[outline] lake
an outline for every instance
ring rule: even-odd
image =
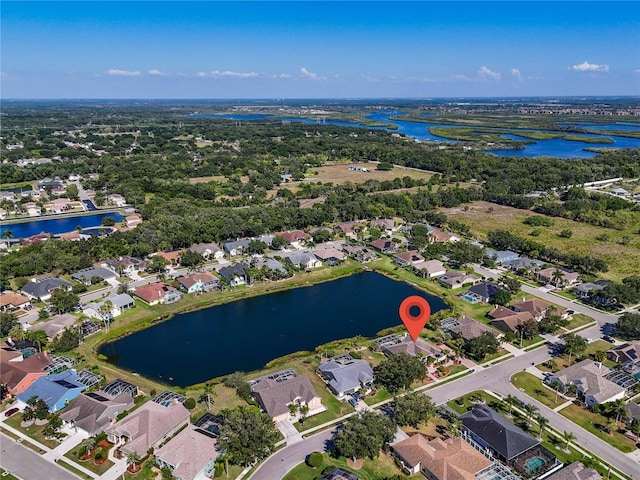
[[[98,352],[106,355],[113,364],[152,379],[179,386],[191,385],[240,370],[248,372],[264,367],[270,360],[303,350],[313,351],[317,346],[334,340],[361,335],[373,338],[380,330],[401,324],[398,313],[399,304],[409,295],[420,295],[429,300],[432,313],[447,307],[440,298],[426,294],[405,283],[395,281],[375,272],[364,272],[329,282],[240,300],[190,313],[177,315],[169,320],[101,347]]]
[[[109,212],[107,213],[100,213],[89,215],[84,215],[36,220],[20,223],[5,225],[3,224],[0,228],[3,231],[9,230],[13,233],[13,238],[26,238],[43,232],[55,235],[70,232],[74,230],[79,226],[83,228],[101,226],[103,217],[113,217],[117,223],[124,218],[119,212]]]

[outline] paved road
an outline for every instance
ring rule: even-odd
[[[78,477],[61,467],[48,461],[39,455],[9,437],[0,433],[0,445],[1,449],[0,462],[4,469],[12,473],[25,480],[78,480]]]

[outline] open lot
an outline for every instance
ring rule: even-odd
[[[340,184],[348,182],[359,183],[363,183],[369,180],[385,181],[408,176],[414,179],[421,179],[427,181],[432,175],[431,173],[409,169],[402,167],[396,167],[389,171],[380,171],[376,170],[376,164],[372,163],[360,163],[355,165],[369,169],[369,172],[352,171],[347,168],[352,164],[345,164],[327,165],[320,167],[312,167],[307,172],[305,182],[318,182]]]
[[[527,210],[523,210],[482,201],[478,201],[464,206],[442,210],[449,218],[468,224],[473,234],[483,240],[487,240],[487,232],[494,230],[506,230],[523,238],[528,238],[548,246],[557,248],[563,252],[584,255],[592,255],[601,258],[607,262],[610,271],[601,275],[603,278],[620,281],[624,277],[635,274],[640,270],[640,238],[637,234],[640,223],[640,215],[635,213],[632,220],[624,231],[615,230],[555,217],[545,217],[552,219],[554,223],[552,227],[533,227],[522,223],[526,217],[537,214]],[[573,234],[570,238],[563,238],[558,235],[564,229],[572,230]],[[623,235],[632,239],[627,245],[620,245]],[[530,236],[531,231],[537,228],[541,231],[538,237]],[[610,238],[606,241],[596,240],[604,233]]]

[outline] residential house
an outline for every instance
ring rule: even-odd
[[[576,461],[565,466],[559,470],[545,477],[546,480],[602,480],[602,477],[595,469],[586,467],[582,462]]]
[[[100,301],[88,303],[82,309],[84,315],[101,320],[105,319],[102,311],[107,301],[111,302],[111,309],[107,312],[108,318],[114,318],[120,315],[127,310],[135,307],[135,301],[129,294],[112,294]]]
[[[478,337],[487,332],[498,338],[502,336],[500,333],[484,324],[477,321],[470,317],[463,315],[461,318],[456,320],[453,325],[446,328],[445,330],[449,332],[454,338],[461,338],[465,340],[470,340]]]
[[[291,231],[280,234],[286,241],[290,243],[299,242],[303,243],[306,242],[312,238],[311,235],[308,234],[299,230],[294,230],[296,231]]]
[[[279,260],[271,258],[265,258],[265,259],[257,262],[256,267],[261,269],[264,268],[268,270],[277,272],[283,277],[288,277],[289,274],[286,268]]]
[[[416,273],[424,278],[428,278],[430,279],[444,276],[447,273],[443,263],[441,261],[433,259],[435,260],[422,261],[413,264],[413,269]]]
[[[171,472],[173,478],[177,480],[203,480],[213,477],[215,469],[215,461],[219,454],[216,445],[216,439],[212,437],[210,433],[194,425],[189,425],[154,452],[155,460],[161,469],[168,468]]]
[[[254,397],[264,411],[276,422],[293,419],[298,420],[300,412],[297,409],[292,415],[290,405],[294,405],[298,407],[302,407],[306,406],[309,410],[308,414],[312,415],[325,410],[321,402],[321,398],[315,390],[309,378],[305,376],[297,376],[284,379],[285,380],[271,378],[269,376],[258,379],[253,385],[251,389]]]
[[[580,299],[587,299],[597,294],[605,289],[609,282],[603,281],[597,281],[595,282],[588,282],[582,283],[576,286],[574,290]]]
[[[474,285],[482,279],[472,274],[462,271],[448,270],[445,275],[441,276],[438,280],[439,283],[448,288],[455,289],[460,288],[466,285]]]
[[[7,211],[6,209],[2,208],[0,208],[0,220],[5,220],[8,212]]]
[[[629,196],[630,194],[630,192],[623,188],[616,188],[611,191],[612,194],[620,196]]]
[[[459,417],[467,434],[479,445],[490,450],[495,457],[507,463],[516,457],[538,446],[540,442],[484,404],[476,404],[472,409]]]
[[[417,264],[422,263],[426,260],[424,258],[417,250],[413,250],[405,252],[399,253],[394,255],[394,263],[402,267],[409,266],[413,266]]]
[[[201,243],[188,248],[192,251],[198,253],[206,260],[220,260],[224,258],[224,251],[220,248],[218,244],[214,243]]]
[[[640,361],[640,340],[634,340],[615,347],[607,351],[607,358],[618,363],[632,362],[633,363]]]
[[[231,287],[234,287],[251,283],[251,279],[249,278],[242,265],[234,265],[227,267],[222,267],[218,272],[227,282]]]
[[[430,232],[427,238],[429,243],[454,243],[460,241],[460,237],[452,233],[443,232],[442,230],[434,230]]]
[[[90,267],[77,271],[70,276],[75,280],[86,285],[91,285],[93,277],[98,277],[103,281],[116,280],[116,274],[112,271],[108,269],[101,267]]]
[[[16,396],[24,392],[39,378],[47,375],[45,368],[53,362],[46,352],[37,353],[24,359],[20,351],[8,351],[2,348],[2,362],[0,365],[0,370],[2,374],[1,382],[7,387],[10,394]]]
[[[39,207],[36,203],[32,202],[28,202],[21,205],[21,209],[26,212],[28,216],[33,217],[41,215],[41,207]]]
[[[486,255],[489,259],[493,260],[496,264],[501,265],[507,262],[516,261],[519,257],[518,253],[507,250],[500,250],[486,249]]]
[[[224,252],[231,256],[241,255],[246,252],[251,241],[250,239],[242,239],[239,240],[224,242],[223,245]]]
[[[51,341],[65,330],[74,325],[78,320],[77,316],[67,313],[65,314],[60,314],[52,316],[49,320],[32,325],[31,329],[34,331],[44,331],[46,334],[49,341]]]
[[[51,212],[55,214],[62,213],[67,210],[71,209],[70,200],[67,198],[58,198],[53,200],[52,200],[50,204],[50,208]]]
[[[72,285],[67,281],[53,277],[47,277],[39,279],[31,279],[21,290],[25,295],[31,299],[46,301],[50,299],[54,290],[59,288],[67,291],[71,290]]]
[[[429,356],[438,361],[446,359],[446,356],[441,349],[427,342],[420,337],[414,342],[406,332],[403,336],[392,334],[376,340],[380,345],[382,350],[385,354],[392,355],[401,353],[405,353],[412,356],[417,356],[422,357],[425,361]],[[386,340],[381,343],[380,340]]]
[[[520,326],[529,321],[534,320],[532,316],[529,312],[514,312],[509,310],[510,314],[492,319],[491,324],[495,327],[505,332],[516,333],[520,331]],[[493,310],[491,314],[497,315]]]
[[[513,303],[510,307],[513,311],[518,312],[526,312],[530,313],[533,318],[537,321],[542,320],[545,316],[550,307],[552,307],[552,304],[538,298],[530,298],[532,299],[520,301],[522,302]]]
[[[126,225],[127,229],[132,229],[136,227],[141,223],[142,223],[142,219],[139,215],[135,214],[131,214],[133,215],[127,215],[124,220]]]
[[[17,399],[24,404],[32,397],[34,396],[45,401],[51,414],[64,409],[65,405],[76,397],[88,387],[79,382],[77,373],[73,370],[67,370],[57,374],[42,376],[36,379],[30,387],[17,396]]]
[[[24,239],[19,240],[22,246],[27,246],[37,244],[41,244],[50,239],[52,236],[51,234],[44,232],[34,235]]]
[[[62,187],[63,183],[61,180],[57,179],[51,180],[53,179],[46,178],[38,182],[38,189],[40,190],[44,190],[48,187],[52,188],[53,189]]]
[[[398,245],[393,241],[389,239],[380,238],[369,243],[369,245],[382,253],[387,254],[395,253],[398,249]]]
[[[346,257],[345,253],[332,247],[330,248],[318,248],[312,251],[318,259],[330,266],[334,266],[339,264],[344,261]]]
[[[537,280],[544,284],[552,284],[559,288],[562,288],[574,285],[578,282],[580,278],[578,273],[558,268],[553,267],[541,270],[537,273]]]
[[[158,256],[164,258],[166,262],[170,265],[175,266],[179,265],[180,261],[180,257],[182,253],[182,249],[175,249],[167,251],[160,251],[153,254],[150,256]]]
[[[265,244],[270,248],[275,237],[274,235],[266,234],[268,235],[263,235],[259,237],[255,238],[255,240],[259,241]]]
[[[186,293],[192,293],[209,292],[215,290],[221,289],[221,284],[219,279],[209,272],[196,272],[188,275],[179,277],[176,279],[182,288],[188,292]]]
[[[363,172],[368,172],[370,171],[368,168],[356,165],[352,165],[348,167],[348,170],[352,171]]]
[[[126,256],[124,257],[120,257],[116,259],[109,259],[104,263],[101,266],[112,271],[120,276],[131,276],[143,271],[146,265],[145,261],[134,257]]]
[[[393,232],[395,228],[395,223],[393,219],[374,219],[369,222],[371,227],[379,229],[383,235],[387,235],[390,236]]]
[[[314,253],[307,251],[301,252],[298,251],[287,254],[286,258],[284,259],[299,268],[308,270],[322,266],[322,262],[316,257]]]
[[[280,175],[281,181],[281,183],[289,183],[293,181],[293,176],[290,174],[282,174]]]
[[[150,305],[153,305],[165,303],[172,303],[181,299],[183,295],[180,291],[173,287],[165,284],[164,282],[156,282],[140,287],[133,291],[133,295],[137,296],[146,303]]]
[[[468,289],[468,292],[472,293],[478,296],[481,302],[488,303],[492,302],[493,297],[500,288],[496,285],[490,282],[481,282],[480,284],[474,285]]]
[[[640,422],[640,405],[630,400],[625,407],[626,414],[626,418],[627,417],[625,421],[630,425]]]
[[[347,238],[356,239],[359,230],[360,230],[362,223],[360,222],[351,221],[347,222],[344,222],[336,224],[335,227],[339,234],[341,234]]]
[[[0,294],[0,312],[12,312],[21,309],[27,309],[31,308],[31,301],[27,297],[10,291],[6,291]]]
[[[175,401],[166,406],[152,401],[148,401],[140,407],[105,430],[108,440],[118,446],[120,451],[125,455],[135,452],[142,458],[150,448],[157,448],[162,443],[190,422],[190,413],[180,402]]]
[[[104,431],[119,414],[130,409],[134,406],[134,398],[128,393],[123,393],[115,397],[111,397],[104,392],[99,391],[80,394],[76,397],[62,410],[61,417],[65,425],[79,430],[90,436],[94,436]]]
[[[492,461],[460,437],[447,439],[435,438],[429,441],[421,434],[416,434],[392,445],[395,455],[406,474],[413,475],[421,472],[430,480],[476,480],[478,473],[492,465]]]
[[[577,387],[578,398],[583,401],[588,406],[605,403],[621,399],[625,397],[626,389],[603,377],[611,371],[611,369],[599,362],[587,359],[559,371],[548,377],[547,382],[551,384],[556,383],[566,392],[571,384]]]
[[[112,205],[114,205],[118,207],[123,207],[127,205],[127,204],[125,199],[126,198],[119,194],[111,194],[106,197],[107,202]]]
[[[355,246],[345,245],[341,248],[349,255],[353,256],[354,259],[361,263],[366,263],[377,259],[378,257],[375,252],[365,247],[359,246]]]
[[[545,262],[538,260],[533,259],[526,257],[520,257],[513,260],[503,262],[501,266],[508,268],[514,272],[521,271],[525,271],[534,272],[540,269],[544,266]]]
[[[364,360],[356,360],[347,354],[332,358],[327,362],[320,365],[318,370],[323,377],[328,383],[330,389],[341,399],[346,395],[362,390],[368,391],[373,383],[373,371],[369,363]]]
[[[79,231],[71,231],[73,232],[63,233],[58,235],[58,238],[63,241],[79,241],[82,239],[81,235]]]

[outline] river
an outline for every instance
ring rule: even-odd
[[[373,338],[380,330],[400,324],[398,309],[403,299],[411,295],[421,295],[429,301],[433,313],[447,307],[440,298],[426,294],[406,283],[395,281],[375,272],[364,272],[332,281],[301,288],[248,298],[190,313],[177,315],[168,321],[102,346],[98,352],[107,356],[112,363],[152,379],[179,386],[191,385],[240,370],[247,372],[262,368],[272,359],[303,350],[313,351],[316,346],[338,339],[361,335]]]

